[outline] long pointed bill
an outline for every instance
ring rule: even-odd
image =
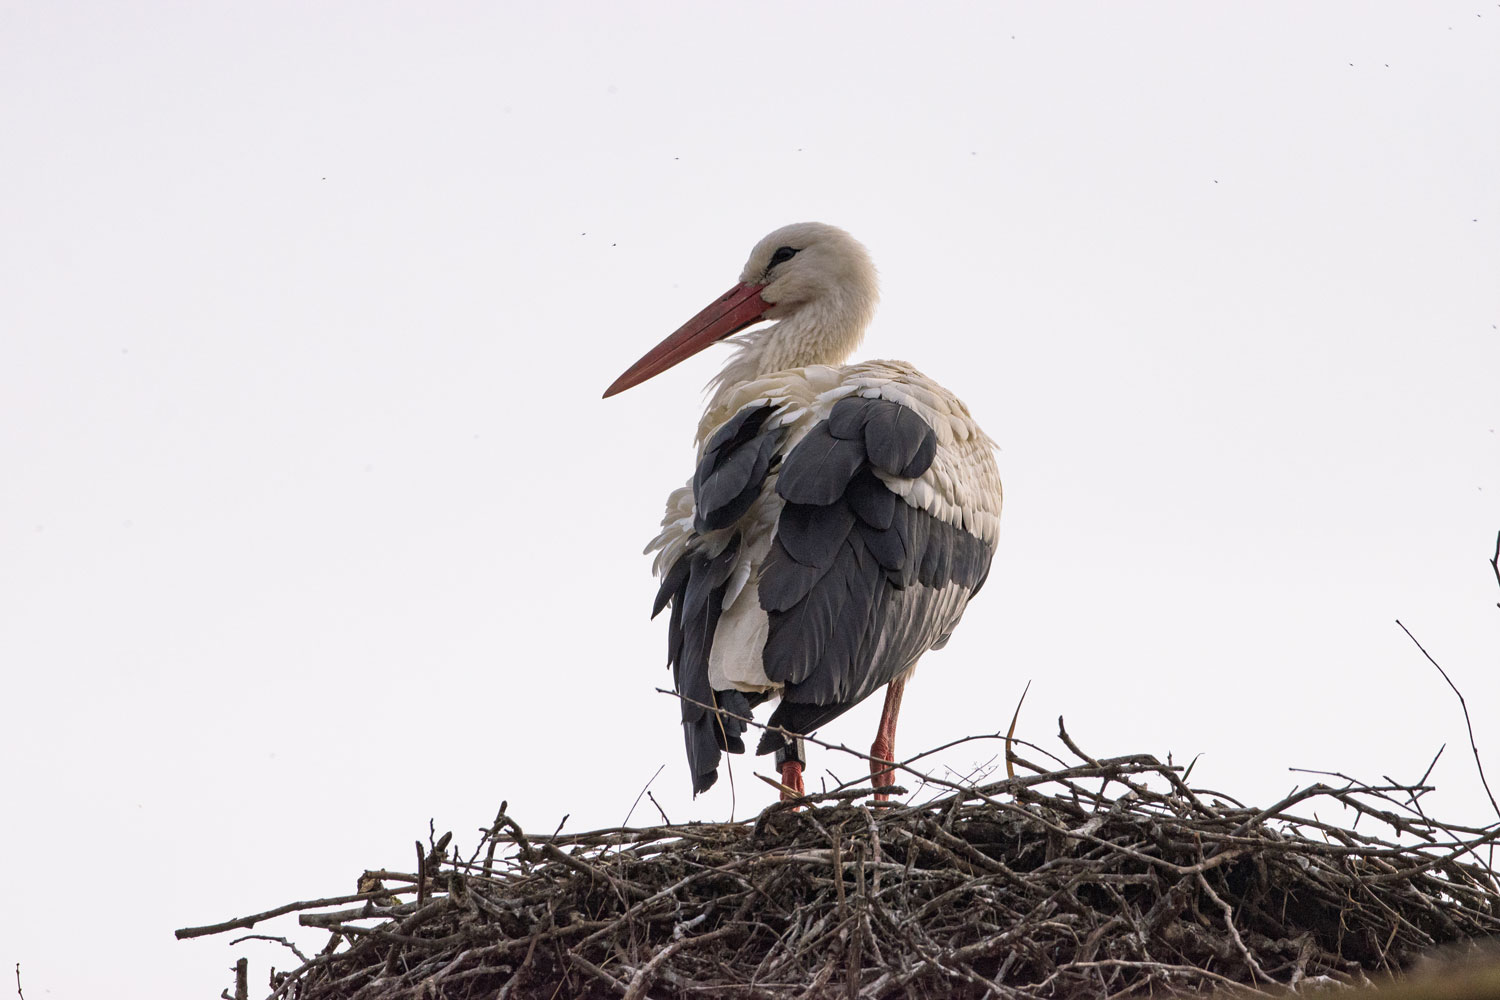
[[[733,334],[759,321],[771,305],[759,297],[764,285],[739,284],[723,295],[651,350],[619,377],[602,395],[607,398],[647,380],[699,352],[709,345]]]

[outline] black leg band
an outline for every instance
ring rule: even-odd
[[[807,763],[803,738],[799,736],[785,737],[786,741],[776,753],[774,759],[778,769],[789,762],[794,761],[805,768]]]

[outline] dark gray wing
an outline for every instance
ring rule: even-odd
[[[927,471],[936,456],[937,436],[913,409],[882,398],[846,397],[789,452],[780,470],[775,489],[786,502],[759,581],[759,599],[770,620],[763,660],[767,677],[786,686],[770,724],[804,735],[839,715],[908,669],[922,653],[946,640],[970,596],[984,583],[994,548],[976,536],[902,500],[876,474],[915,479]],[[785,741],[777,734],[766,733],[756,752],[774,752]]]
[[[670,602],[672,609],[668,633],[669,659],[681,705],[685,741],[695,795],[715,783],[722,751],[742,753],[745,724],[733,716],[746,717],[765,696],[710,689],[709,661],[726,587],[738,556],[742,537],[736,532],[720,545],[690,545],[665,574],[654,605],[653,618]],[[732,526],[756,501],[774,464],[785,430],[764,427],[776,407],[770,403],[742,408],[709,439],[694,474],[695,530],[700,535]]]

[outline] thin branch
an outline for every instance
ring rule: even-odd
[[[1014,711],[1005,739],[1005,762],[1008,777],[1014,779],[1016,774],[1014,765],[1015,761],[1012,746],[1020,711],[1023,705],[1031,683],[1028,679]]]
[[[252,927],[258,922],[293,912],[374,899],[390,895],[401,890],[381,889],[369,892],[295,902],[256,914],[227,921],[217,924],[177,929],[174,933],[176,938],[181,940],[219,933],[229,930]]]
[[[233,939],[228,943],[232,946],[248,940],[263,940],[283,945],[294,953],[300,961],[305,962],[309,960],[296,945],[285,937],[261,934],[248,934]]]
[[[638,794],[621,825],[624,826],[628,825],[631,817],[642,798],[649,792],[650,787],[665,767],[665,763],[662,763],[657,769]]]
[[[1489,562],[1496,578],[1497,586],[1500,586],[1500,532],[1497,532],[1495,553]],[[1497,607],[1500,607],[1500,602],[1497,602]]]
[[[1403,630],[1426,658],[1439,672],[1458,698],[1462,709],[1471,745],[1471,749],[1482,785],[1496,814],[1500,817],[1500,804],[1497,804],[1486,778],[1474,735],[1472,724],[1464,696],[1445,671],[1400,620],[1395,621]]]

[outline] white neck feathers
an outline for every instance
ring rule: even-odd
[[[874,312],[876,297],[872,294],[854,294],[842,290],[799,306],[773,325],[746,333],[734,339],[736,352],[709,385],[714,390],[708,410],[714,410],[725,397],[740,385],[776,372],[816,365],[837,365],[843,363],[860,343]]]

